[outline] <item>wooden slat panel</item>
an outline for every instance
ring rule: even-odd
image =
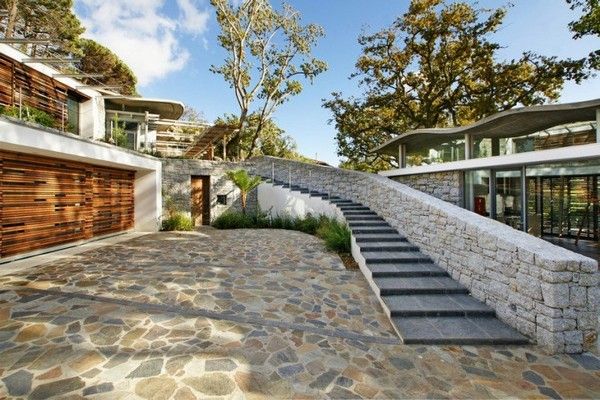
[[[17,153],[0,151],[0,257],[3,257],[65,243],[132,228],[134,221],[134,172],[90,165],[81,163]]]

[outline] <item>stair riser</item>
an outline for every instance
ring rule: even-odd
[[[411,272],[394,271],[396,272],[372,272],[372,278],[392,278],[396,277],[399,278],[422,277],[446,277],[449,275],[444,272],[425,271],[421,272],[409,271]]]
[[[391,228],[390,225],[385,222],[380,222],[374,221],[376,222],[352,222],[348,223],[349,227],[352,228],[371,227],[375,228],[380,227],[384,227]]]
[[[373,264],[419,264],[417,263],[426,264],[430,264],[434,263],[429,259],[427,258],[415,257],[405,258],[372,258],[366,259],[366,265]]]
[[[356,238],[356,243],[360,246],[361,243],[384,242],[407,242],[407,239],[402,237],[394,238],[387,238],[383,237],[381,238]]]
[[[378,216],[348,216],[344,218],[346,219],[346,221],[350,223],[361,222],[384,222],[386,221],[382,218]]]
[[[367,211],[355,211],[357,212],[351,211],[342,212],[345,217],[350,217],[354,216],[357,217],[361,217],[378,216],[375,212]]]
[[[379,234],[377,233],[386,234],[397,234],[398,232],[394,229],[381,229],[377,230],[366,228],[353,228],[355,229],[351,229],[353,233],[358,234]]]
[[[419,248],[415,246],[382,246],[378,247],[376,246],[372,247],[368,246],[361,246],[359,245],[361,252],[388,252],[392,251],[397,252],[415,252],[419,250]]]
[[[391,316],[394,317],[494,317],[495,315],[494,311],[465,311],[443,310],[414,311],[400,311],[390,310]]]
[[[468,290],[460,288],[447,288],[443,289],[437,288],[412,288],[410,289],[380,289],[380,296],[404,295],[427,294],[468,294]]]

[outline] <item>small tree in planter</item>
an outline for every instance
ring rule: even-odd
[[[238,170],[228,171],[227,174],[228,178],[239,188],[240,192],[241,199],[242,213],[245,214],[246,212],[247,200],[247,196],[250,191],[258,186],[261,182],[261,177],[256,177],[250,176],[246,170],[240,169]]]

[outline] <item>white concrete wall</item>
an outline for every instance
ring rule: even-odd
[[[0,118],[0,149],[10,151],[82,162],[102,166],[136,171],[135,190],[135,230],[152,232],[159,230],[162,205],[161,183],[162,177],[162,164],[160,160],[149,156],[145,156],[110,145],[83,139],[75,135],[57,133],[50,129],[44,130],[19,121],[14,121]]]
[[[275,186],[270,183],[262,183],[258,188],[258,203],[261,210],[268,213],[273,217],[280,216],[288,216],[294,218],[303,218],[310,214],[314,216],[318,216],[323,215],[343,221],[343,216],[337,207],[329,202],[318,197],[311,197],[307,194],[289,190],[280,186]]]

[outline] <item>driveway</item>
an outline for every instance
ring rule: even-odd
[[[187,399],[213,397],[238,398],[376,398],[425,397],[446,398],[565,397],[591,398],[600,396],[600,360],[594,356],[547,356],[537,347],[407,346],[400,344],[378,302],[359,271],[346,271],[337,255],[326,251],[320,239],[297,232],[273,230],[244,230],[220,231],[207,228],[195,233],[162,233],[147,235],[58,260],[21,272],[0,277],[0,396],[33,398],[100,398]]]

